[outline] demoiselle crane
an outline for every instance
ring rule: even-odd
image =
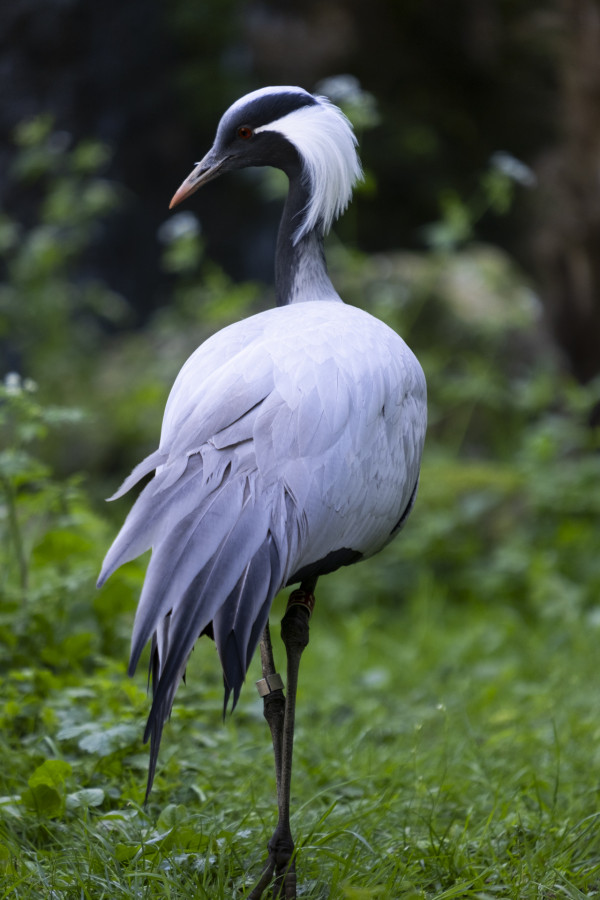
[[[307,643],[317,578],[377,553],[400,531],[415,501],[426,422],[426,384],[420,364],[401,338],[378,319],[341,301],[327,274],[322,238],[347,205],[361,172],[353,130],[343,113],[326,99],[292,86],[263,88],[239,99],[222,116],[212,148],[176,191],[171,208],[222,173],[251,166],[274,166],[288,175],[289,189],[278,234],[275,262],[276,307],[226,327],[205,341],[182,367],[167,402],[159,448],[135,468],[112,499],[122,496],[149,473],[155,474],[141,492],[105,559],[100,584],[120,565],[153,548],[134,623],[129,671],[133,674],[145,644],[151,640],[152,704],[144,736],[150,739],[149,792],[152,785],[163,728],[195,642],[204,633],[214,638],[223,669],[226,709],[231,698],[234,708],[252,656],[259,641],[263,676],[258,685],[274,746],[279,821],[269,842],[266,868],[249,897],[258,900],[274,878],[274,896],[296,897],[294,845],[289,820],[295,702],[300,656]],[[300,583],[291,594],[281,628],[287,655],[287,695],[274,665],[268,621],[272,600],[281,588]]]

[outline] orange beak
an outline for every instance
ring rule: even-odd
[[[195,167],[188,177],[182,183],[174,195],[169,205],[169,209],[173,208],[191,195],[203,185],[217,177],[227,159],[226,157],[219,159],[213,156],[212,149]]]

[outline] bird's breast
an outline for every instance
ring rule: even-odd
[[[287,500],[273,505],[278,517],[272,528],[296,533],[287,574],[342,548],[368,556],[385,544],[408,503],[417,482],[426,421],[425,380],[419,363],[402,339],[384,323],[357,308],[340,303],[318,301],[272,309],[224,329],[199,348],[182,369],[169,400],[160,450],[168,449],[172,459],[194,452],[228,454],[228,473],[245,469],[267,497],[282,491]]]

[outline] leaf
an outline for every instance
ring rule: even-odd
[[[71,740],[79,738],[83,735],[87,735],[96,727],[94,723],[88,723],[78,724],[68,724],[62,727],[58,732],[56,736],[57,740]]]
[[[185,805],[172,803],[164,807],[160,814],[156,824],[156,828],[159,832],[174,828],[186,821],[189,816],[189,810]]]
[[[103,757],[137,743],[139,736],[139,729],[135,726],[128,724],[122,724],[107,728],[99,725],[97,729],[79,741],[78,747],[87,752]]]
[[[115,845],[115,858],[120,863],[127,863],[134,859],[137,855],[141,853],[141,846],[137,843],[128,843],[120,842]]]
[[[53,818],[60,816],[63,812],[65,807],[65,781],[72,771],[71,765],[63,760],[47,760],[35,770],[28,780],[29,789],[22,794],[21,801],[27,808],[42,816]]]
[[[61,815],[64,810],[64,795],[58,790],[46,784],[41,784],[24,792],[21,797],[22,803],[30,810],[41,816],[49,818],[55,818]]]
[[[72,768],[70,764],[63,760],[47,760],[35,770],[28,780],[29,788],[35,788],[41,786],[47,786],[55,788],[62,788],[67,778],[72,772]]]
[[[71,809],[87,808],[99,806],[103,803],[105,795],[104,790],[97,788],[92,788],[88,789],[82,789],[67,795],[66,800],[66,808]]]
[[[0,812],[4,818],[10,817],[19,818],[22,812],[19,805],[22,798],[18,795],[14,795],[12,796],[6,796],[0,797]]]

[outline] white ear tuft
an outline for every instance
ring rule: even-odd
[[[350,122],[341,110],[324,97],[315,97],[317,104],[302,107],[276,121],[261,127],[256,131],[275,131],[282,134],[296,147],[302,160],[305,180],[309,187],[310,199],[306,207],[303,220],[294,235],[295,244],[307,233],[317,227],[326,235],[334,221],[344,212],[350,200],[355,183],[362,178],[362,169],[357,153],[357,140]]]

